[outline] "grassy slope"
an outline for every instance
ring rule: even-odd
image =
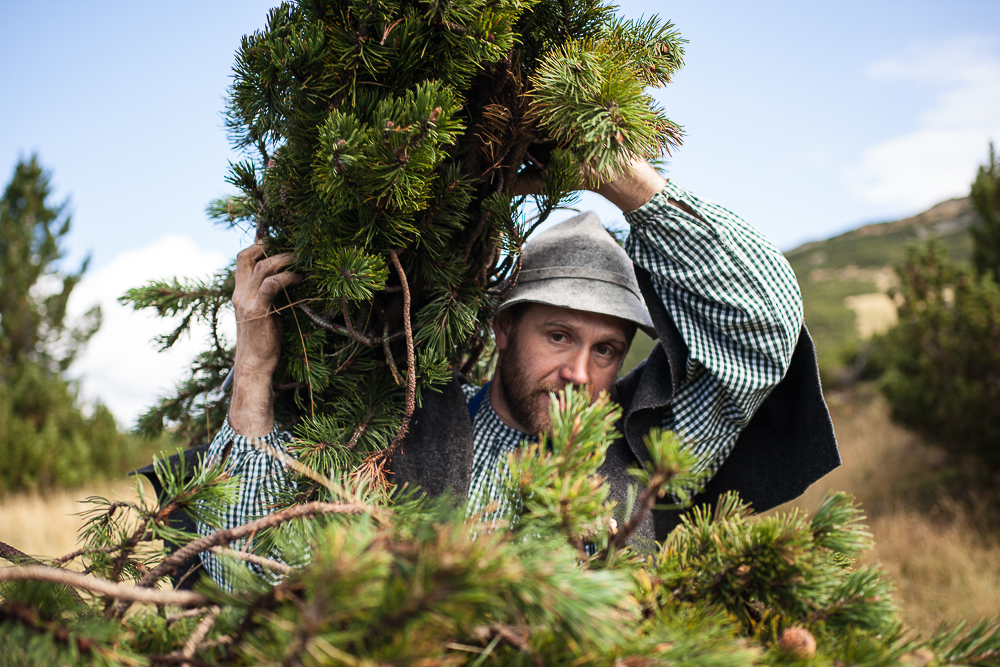
[[[953,258],[967,262],[971,258],[972,245],[968,227],[974,218],[968,199],[964,198],[941,203],[921,214],[902,220],[865,226],[826,240],[808,243],[786,253],[799,281],[803,296],[806,323],[816,341],[821,369],[827,377],[844,363],[844,356],[857,346],[858,339],[854,312],[844,305],[845,297],[879,291],[873,280],[851,278],[849,273],[838,279],[816,280],[817,274],[838,272],[853,266],[862,269],[878,269],[897,266],[905,260],[907,248],[913,244],[932,237],[944,245]]]

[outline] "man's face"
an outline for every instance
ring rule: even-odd
[[[635,326],[616,317],[539,304],[530,304],[525,309],[519,322],[514,323],[509,311],[502,312],[493,325],[499,354],[498,373],[493,383],[500,385],[497,392],[491,392],[491,404],[505,423],[525,433],[541,433],[549,430],[548,393],[558,391],[570,383],[579,386],[589,385],[592,398],[613,387]]]

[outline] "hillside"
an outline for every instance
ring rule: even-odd
[[[893,268],[904,261],[908,245],[931,238],[939,239],[954,259],[967,261],[971,258],[972,244],[969,229],[977,217],[968,197],[946,200],[915,216],[895,221],[867,225],[826,240],[807,243],[785,253],[798,277],[803,294],[806,322],[816,342],[825,379],[831,380],[858,342],[886,329],[895,322],[895,308],[888,294],[897,280]]]

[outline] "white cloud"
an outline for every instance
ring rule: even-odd
[[[69,371],[71,376],[81,378],[83,398],[89,402],[99,400],[109,407],[119,422],[129,427],[134,426],[135,419],[159,397],[167,393],[183,376],[191,360],[205,345],[206,328],[196,329],[193,335],[183,337],[168,352],[158,352],[152,338],[169,330],[172,322],[158,317],[151,311],[137,311],[116,301],[127,289],[141,285],[150,280],[176,277],[205,278],[225,265],[229,260],[218,253],[200,248],[191,238],[171,234],[139,249],[124,252],[100,269],[87,273],[72,294],[69,309],[71,315],[78,315],[97,303],[102,306],[103,324]],[[232,341],[236,327],[230,313],[222,316],[222,328]]]
[[[914,50],[906,54],[874,63],[867,73],[875,80],[890,83],[907,83],[930,89],[933,102],[919,113],[917,127],[910,132],[884,140],[866,150],[847,176],[854,190],[866,201],[895,208],[920,209],[947,198],[966,195],[979,165],[986,159],[988,141],[1000,141],[1000,55],[995,42],[977,38],[950,41],[937,47]]]

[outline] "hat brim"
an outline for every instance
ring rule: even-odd
[[[653,339],[657,339],[657,334],[642,299],[630,290],[612,283],[582,278],[551,278],[518,284],[513,293],[497,308],[497,314],[518,303],[538,303],[575,310],[613,316],[634,323],[645,333]]]

